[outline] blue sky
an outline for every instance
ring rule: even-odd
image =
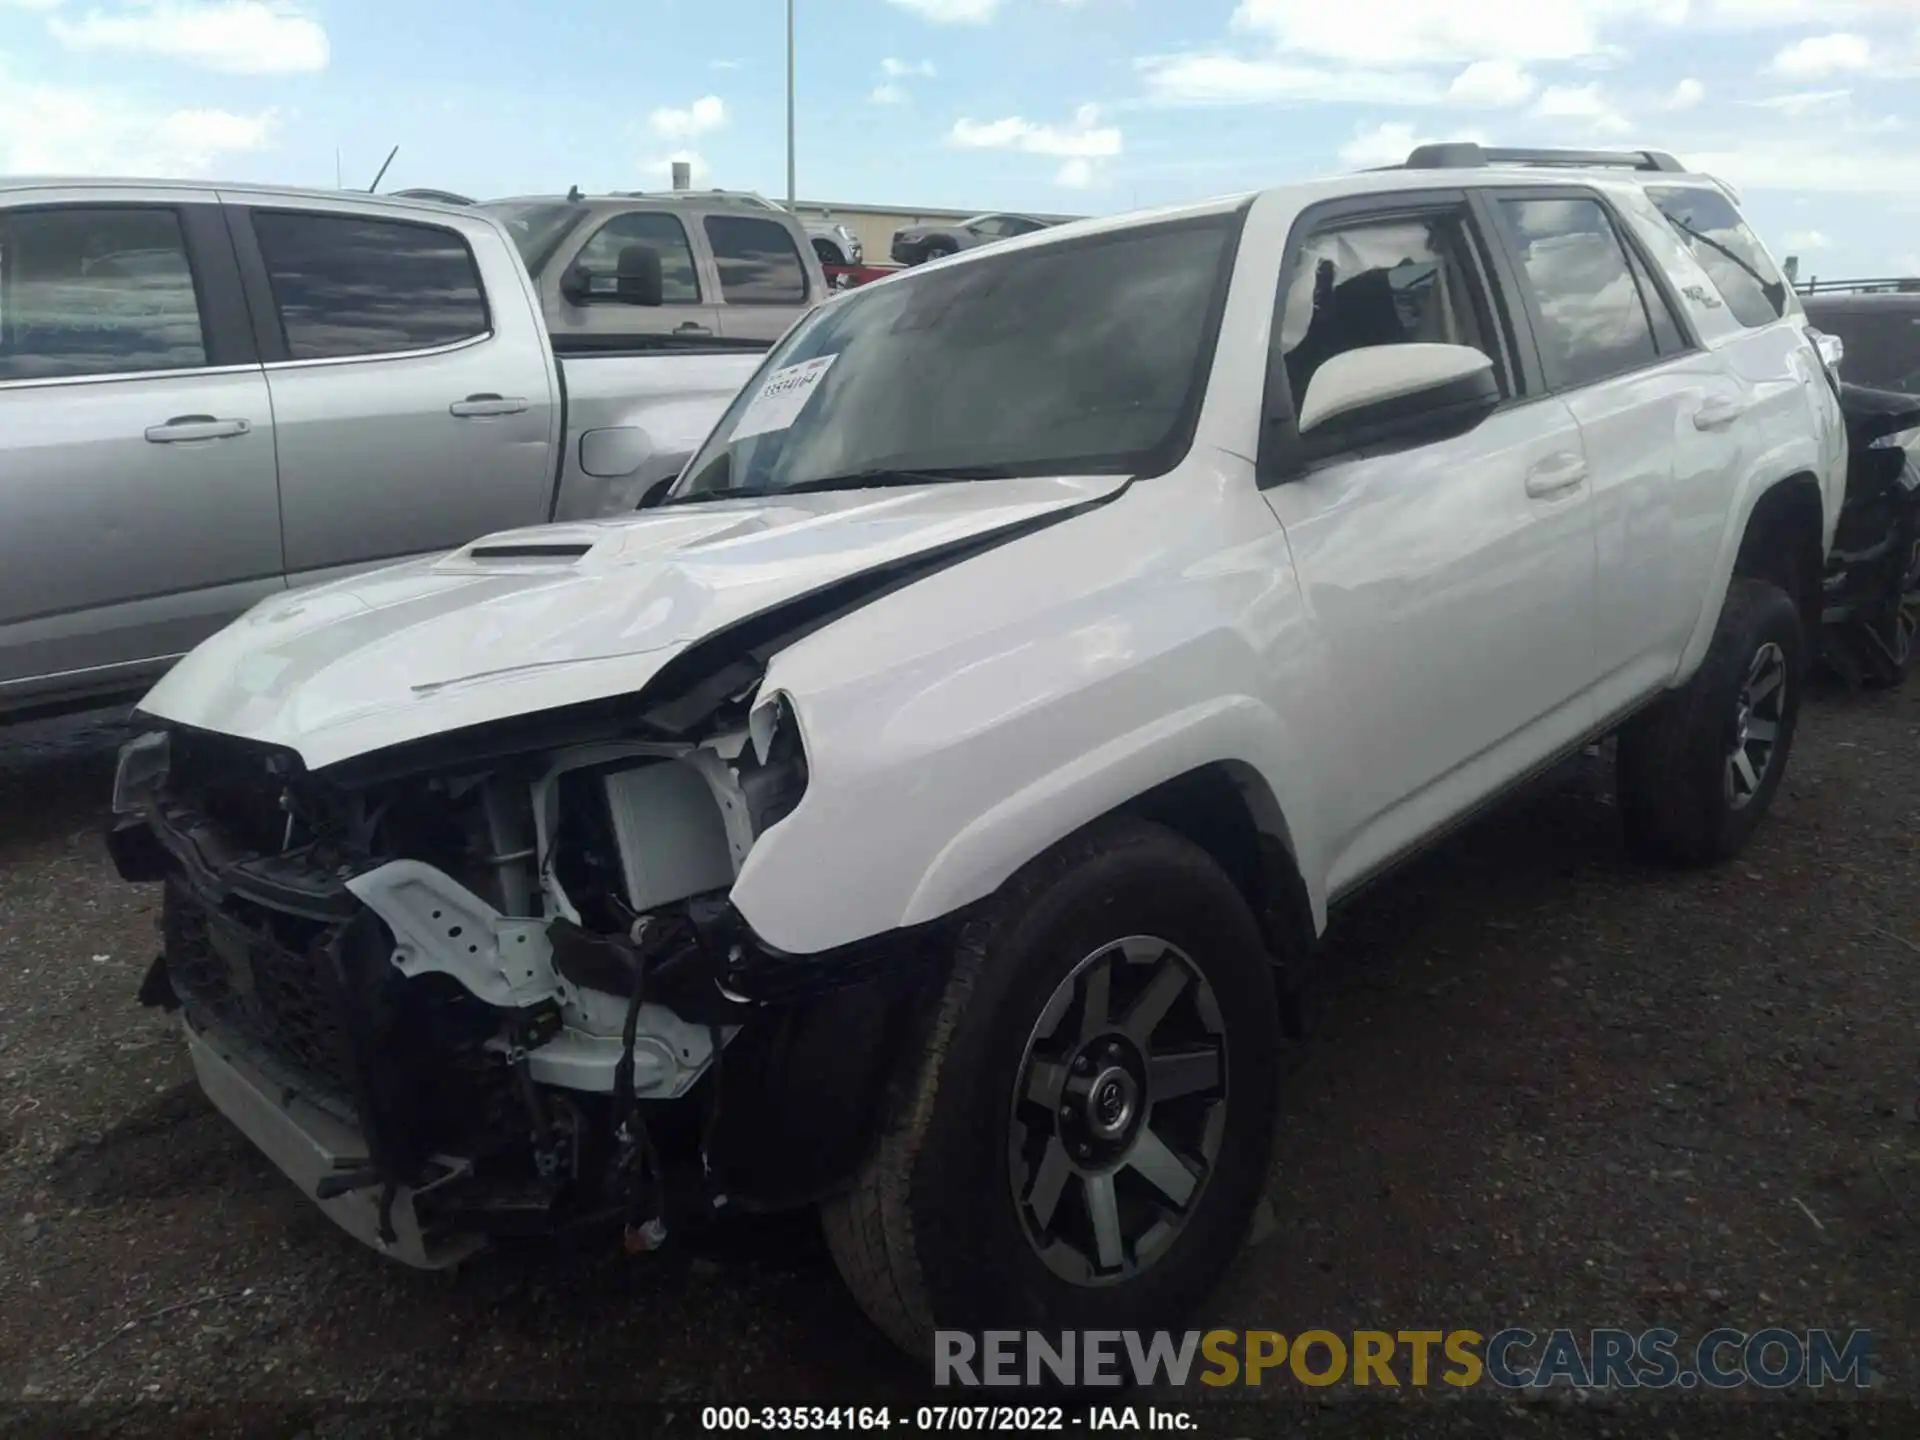
[[[1482,7],[1455,0],[798,0],[800,198],[849,202],[1099,212],[1242,189],[1396,159],[1417,139],[1480,138],[1505,144],[1658,145],[1736,184],[1773,249],[1802,255],[1803,274],[1920,273],[1920,0],[1578,0]],[[692,157],[700,183],[785,193],[783,0],[578,0],[535,6],[490,0],[0,0],[0,173],[180,173],[331,186],[339,151],[347,184],[365,186],[392,144],[402,146],[386,186],[433,185],[481,195],[662,185],[669,158]]]

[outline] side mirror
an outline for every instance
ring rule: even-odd
[[[1329,429],[1334,421],[1341,434],[1377,430],[1387,435],[1432,426],[1464,433],[1498,406],[1502,398],[1491,358],[1476,348],[1449,344],[1412,343],[1355,348],[1330,358],[1314,372],[1300,406],[1296,429],[1302,436]]]
[[[591,297],[591,273],[577,262],[564,269],[559,281],[559,291],[563,299],[574,305],[585,305]]]
[[[660,254],[654,247],[643,244],[633,244],[622,247],[617,256],[614,297],[619,303],[652,307],[663,304],[663,280]]]

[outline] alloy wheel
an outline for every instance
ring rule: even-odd
[[[1786,711],[1788,679],[1786,656],[1779,645],[1770,641],[1758,648],[1736,702],[1733,739],[1725,765],[1725,795],[1731,808],[1739,810],[1751,803],[1762,787],[1773,764]]]
[[[1053,992],[1027,1041],[1018,1070],[1009,1126],[1009,1175],[1016,1211],[1031,1246],[1051,1271],[1071,1283],[1090,1287],[1134,1278],[1164,1255],[1194,1214],[1218,1158],[1227,1112],[1228,1055],[1224,1023],[1212,987],[1184,951],[1159,937],[1134,936],[1109,943],[1082,959]]]

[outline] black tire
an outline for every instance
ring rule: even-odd
[[[1801,615],[1789,595],[1769,582],[1737,577],[1731,583],[1711,645],[1701,667],[1686,685],[1668,694],[1622,728],[1617,749],[1616,786],[1628,847],[1643,860],[1686,867],[1710,865],[1733,857],[1745,846],[1770,805],[1788,765],[1807,665],[1807,643]],[[1756,785],[1737,795],[1746,780],[1728,778],[1751,674],[1771,646],[1778,653],[1782,675],[1778,714],[1765,721],[1774,727],[1772,746]],[[1749,752],[1748,772],[1756,769]]]
[[[926,246],[923,256],[923,263],[931,262],[948,257],[957,253],[957,247],[950,242],[940,241],[934,241]]]
[[[877,1149],[850,1189],[822,1207],[829,1250],[861,1307],[888,1337],[913,1356],[929,1356],[935,1330],[1171,1328],[1209,1295],[1243,1244],[1266,1176],[1275,1120],[1281,1037],[1272,965],[1253,915],[1232,882],[1206,853],[1164,828],[1132,820],[1097,826],[1020,871],[963,935],[924,1050],[905,1062]],[[1214,997],[1225,1047],[1219,1135],[1209,1167],[1170,1243],[1132,1277],[1089,1285],[1060,1278],[1030,1243],[1013,1186],[1016,1097],[1048,999],[1107,944],[1142,934],[1176,945]],[[1156,1111],[1142,1101],[1143,1126],[1157,1128]]]

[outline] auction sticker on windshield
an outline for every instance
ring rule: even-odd
[[[777,369],[757,391],[731,433],[730,442],[736,442],[767,432],[786,429],[792,425],[837,356],[827,355]]]

